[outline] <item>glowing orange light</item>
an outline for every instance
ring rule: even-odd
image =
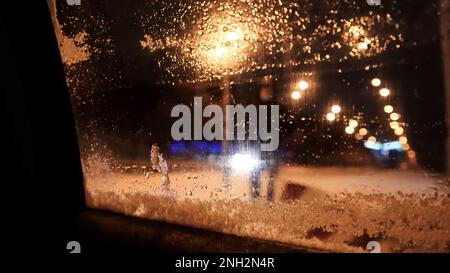
[[[337,114],[341,112],[341,107],[338,105],[333,105],[331,108],[332,113]]]
[[[298,85],[300,89],[301,90],[305,90],[309,87],[309,83],[303,80],[301,81],[300,81]]]
[[[373,78],[371,82],[372,86],[377,87],[379,87],[381,84],[381,80],[378,78]]]
[[[399,114],[394,112],[395,113],[391,113],[390,115],[390,119],[394,121],[397,121],[400,117],[400,115]]]
[[[398,122],[394,121],[392,122],[390,122],[390,127],[394,130],[398,128],[400,126]]]
[[[360,128],[359,133],[361,136],[364,136],[368,134],[368,130],[365,128]]]
[[[410,150],[407,152],[407,156],[412,159],[416,157],[416,153],[414,151]]]
[[[350,126],[348,126],[345,128],[345,132],[348,134],[353,134],[355,131],[354,127]]]
[[[401,136],[404,132],[404,129],[401,127],[399,127],[395,129],[394,133],[399,136],[400,134]]]
[[[402,145],[407,144],[408,140],[407,137],[403,136],[401,136],[400,138],[399,136],[399,141]]]
[[[330,112],[331,113],[327,113],[326,118],[328,121],[334,121],[336,119],[336,115],[335,114]]]
[[[360,42],[359,44],[358,42],[358,49],[361,50],[367,50],[368,48],[368,43],[364,42]]]
[[[291,98],[295,100],[299,100],[301,97],[301,93],[298,91],[293,91],[291,94]]]
[[[349,126],[355,128],[358,126],[358,122],[356,120],[350,119],[349,122]]]
[[[384,108],[384,112],[389,114],[393,112],[393,106],[389,105],[385,105]]]
[[[355,135],[355,139],[360,140],[364,139],[363,138],[363,137],[360,133],[356,133]]]
[[[386,97],[390,95],[390,90],[386,88],[383,88],[379,90],[379,92],[382,97]]]

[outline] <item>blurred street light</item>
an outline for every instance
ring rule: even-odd
[[[390,90],[386,88],[383,88],[379,90],[379,92],[382,97],[386,97],[390,95]]]
[[[393,106],[389,105],[385,105],[384,108],[384,112],[389,114],[393,112]]]
[[[291,94],[291,98],[295,100],[299,100],[301,97],[301,93],[298,91],[293,91]]]
[[[330,112],[331,113],[327,113],[326,118],[328,121],[334,121],[336,119],[336,115],[335,114]]]
[[[338,105],[333,105],[331,108],[332,113],[337,114],[341,112],[341,107]]]
[[[364,136],[368,134],[368,130],[365,128],[360,128],[359,133],[361,136]]]
[[[399,114],[394,112],[395,113],[391,113],[390,115],[390,119],[394,121],[397,121],[400,117],[400,115]]]
[[[355,131],[354,127],[350,126],[348,126],[345,128],[345,132],[348,134],[353,134]]]
[[[353,128],[356,128],[358,126],[358,122],[356,120],[352,119],[350,119],[349,122],[349,126]]]
[[[379,87],[381,84],[381,80],[378,78],[373,78],[371,82],[372,86],[377,87]]]
[[[301,90],[305,90],[309,88],[309,83],[303,80],[299,82],[298,86],[300,89]]]

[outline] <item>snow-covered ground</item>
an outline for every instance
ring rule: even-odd
[[[85,180],[88,206],[95,207],[144,218],[160,220],[209,229],[227,233],[294,244],[331,251],[366,251],[366,242],[374,240],[379,241],[383,252],[450,252],[450,192],[447,180],[443,177],[410,170],[387,170],[360,168],[281,166],[275,181],[275,197],[273,203],[266,199],[269,176],[265,171],[261,176],[261,198],[251,198],[249,180],[243,175],[234,175],[224,184],[221,169],[201,162],[178,162],[170,164],[170,186],[161,187],[162,177],[161,173],[151,172],[144,162],[111,167],[97,161],[85,165]]]

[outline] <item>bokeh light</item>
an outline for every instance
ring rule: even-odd
[[[353,134],[355,131],[354,127],[350,126],[348,126],[345,128],[345,132],[348,134]]]
[[[408,140],[407,137],[403,136],[399,137],[399,142],[402,144],[407,144]]]
[[[363,137],[360,133],[356,133],[355,135],[355,139],[360,140],[364,139],[363,138]]]
[[[298,91],[293,91],[291,94],[291,98],[295,100],[299,100],[301,97],[301,93]]]
[[[341,112],[341,107],[338,105],[333,105],[331,108],[332,113],[337,114]]]
[[[395,130],[396,129],[400,126],[398,122],[394,121],[393,122],[389,122],[391,123],[389,124],[391,128]]]
[[[359,134],[362,136],[364,136],[368,134],[368,130],[365,128],[360,128],[359,130]]]
[[[381,80],[378,78],[373,78],[371,82],[372,86],[377,87],[379,87],[381,84]]]
[[[416,153],[414,151],[410,150],[407,152],[407,156],[411,159],[415,158],[416,157]]]
[[[308,89],[309,85],[309,83],[303,80],[299,82],[298,87],[301,89],[299,90],[304,90]]]
[[[393,112],[394,108],[393,110],[393,106],[389,105],[385,105],[384,108],[384,112],[389,114]]]
[[[350,119],[349,122],[349,126],[355,128],[358,126],[358,122],[356,120],[352,119]]]
[[[386,97],[390,95],[390,90],[386,88],[383,88],[379,90],[379,94],[383,97]]]
[[[390,119],[394,121],[395,121],[399,120],[400,116],[399,114],[394,112],[395,113],[391,113],[390,115]]]
[[[334,121],[336,119],[336,115],[335,114],[330,112],[331,113],[327,113],[326,118],[328,121]]]
[[[398,136],[403,134],[404,133],[404,129],[401,127],[397,127],[399,128],[396,128],[394,132],[396,136],[397,135]]]

